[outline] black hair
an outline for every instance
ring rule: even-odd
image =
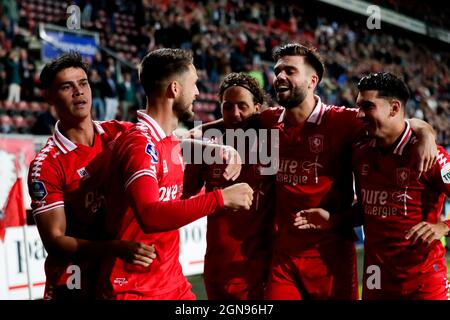
[[[46,64],[42,70],[40,76],[40,86],[42,89],[46,89],[50,88],[56,76],[56,74],[62,70],[69,68],[79,68],[85,71],[86,75],[88,72],[88,66],[83,62],[82,57],[80,53],[75,51],[63,54]]]
[[[405,82],[395,75],[390,73],[381,72],[379,73],[371,73],[365,76],[359,81],[358,86],[359,91],[363,91],[374,90],[378,91],[378,96],[382,97],[391,98],[395,98],[401,101],[403,106],[405,105],[408,100],[410,96],[410,92]]]

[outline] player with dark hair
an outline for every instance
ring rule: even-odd
[[[278,236],[276,241],[267,293],[268,299],[355,299],[357,295],[356,260],[353,230],[348,226],[328,231],[318,230],[300,230],[293,224],[298,212],[309,208],[325,208],[336,216],[349,209],[353,200],[351,164],[351,146],[364,132],[363,124],[357,117],[357,109],[325,105],[314,92],[324,73],[324,64],[316,50],[294,43],[276,47],[273,53],[276,62],[274,84],[277,100],[285,108],[268,110],[260,115],[260,123],[265,127],[280,129],[280,164],[277,176],[276,192]],[[421,132],[427,148],[435,152],[434,136],[430,126],[423,121],[412,120],[416,130]],[[425,165],[418,163],[421,171],[430,166],[430,159],[419,150],[420,159],[425,158]]]
[[[234,300],[263,299],[270,261],[273,232],[274,202],[272,198],[274,191],[273,176],[263,175],[261,171],[262,166],[260,162],[244,163],[238,181],[248,183],[254,191],[256,199],[249,211],[232,212],[228,209],[217,210],[214,214],[208,216],[207,229],[207,244],[204,269],[204,279],[208,300]],[[218,96],[224,121],[217,125],[207,124],[193,131],[200,129],[208,139],[222,140],[234,146],[232,137],[228,135],[230,129],[245,129],[245,120],[252,115],[260,111],[264,103],[264,93],[254,78],[244,73],[231,73],[225,77],[221,83]],[[183,192],[183,196],[195,195],[204,185],[208,191],[228,186],[232,184],[222,177],[223,166],[217,165],[208,166],[204,165],[187,166]],[[245,147],[246,154],[242,156],[247,160],[251,147],[248,143]],[[216,130],[218,136],[211,136],[212,130]]]
[[[276,176],[276,216],[277,234],[274,246],[271,270],[265,297],[271,299],[355,299],[357,295],[355,236],[351,227],[343,225],[339,230],[298,230],[294,222],[301,211],[317,208],[325,208],[331,211],[333,215],[340,215],[351,207],[353,196],[351,165],[351,151],[353,142],[358,140],[364,133],[363,123],[357,118],[357,109],[325,105],[314,92],[324,73],[323,61],[317,51],[296,43],[291,43],[275,48],[273,55],[276,62],[274,84],[277,100],[284,107],[268,109],[256,116],[249,119],[250,124],[256,117],[256,127],[279,130],[280,139],[278,172]],[[420,134],[421,142],[415,152],[418,170],[425,171],[434,163],[436,150],[432,128],[420,119],[409,120],[413,128]]]
[[[47,64],[41,72],[40,79],[45,98],[55,109],[59,120],[56,124],[55,131],[30,165],[28,181],[34,218],[42,240],[48,254],[45,264],[46,282],[44,299],[81,299],[94,298],[96,285],[99,259],[109,256],[117,257],[135,265],[148,266],[155,256],[153,247],[143,244],[130,241],[102,241],[101,225],[104,219],[104,207],[103,194],[101,190],[105,168],[109,155],[105,150],[112,141],[122,132],[127,129],[127,125],[116,121],[108,122],[93,122],[91,116],[91,104],[92,100],[90,87],[87,77],[87,67],[82,61],[81,55],[75,52],[64,54]],[[75,283],[72,291],[67,284],[69,277],[73,274],[71,266],[79,267],[81,283]]]
[[[184,167],[179,140],[173,134],[180,119],[192,117],[192,102],[199,93],[196,84],[197,76],[190,52],[179,49],[163,49],[154,50],[145,56],[140,67],[140,78],[147,97],[147,110],[138,112],[138,124],[117,139],[113,149],[113,159],[108,187],[107,197],[108,217],[106,225],[109,236],[118,239],[131,239],[154,244],[158,256],[148,268],[130,265],[118,259],[112,259],[104,264],[100,281],[102,298],[118,299],[195,299],[191,286],[183,274],[179,260],[179,235],[178,228],[224,207],[235,209],[249,209],[253,201],[252,189],[245,183],[236,184],[221,190],[215,190],[191,199],[181,200]],[[225,177],[234,178],[225,173]]]
[[[449,232],[450,220],[440,221],[445,195],[450,196],[450,157],[442,147],[438,146],[438,160],[432,169],[422,174],[409,163],[418,140],[404,116],[406,103],[410,92],[402,80],[390,73],[375,73],[363,77],[358,84],[359,93],[357,98],[358,116],[365,125],[369,138],[355,145],[352,158],[359,207],[344,221],[334,220],[326,210],[312,212],[295,222],[301,228],[332,228],[353,221],[363,221],[365,234],[364,249],[364,262],[363,299],[405,299],[448,300],[447,268],[445,258],[445,249],[439,240]]]

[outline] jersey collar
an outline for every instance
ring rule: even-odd
[[[60,150],[63,154],[65,154],[74,150],[77,148],[76,144],[74,143],[62,134],[59,129],[59,125],[60,121],[58,120],[55,126],[55,131],[53,135],[53,140],[55,144]],[[101,127],[100,122],[94,121],[93,122],[94,128],[96,132],[100,134],[104,134],[104,129]]]
[[[320,125],[324,114],[326,109],[324,104],[321,102],[321,98],[317,95],[314,95],[315,99],[317,102],[312,112],[307,119],[306,122],[315,124]],[[286,110],[284,107],[283,110],[278,121],[280,123],[284,121]]]
[[[413,132],[408,121],[405,121],[406,127],[400,138],[398,143],[393,151],[393,154],[400,155],[402,155],[405,147],[411,140],[413,136]],[[376,139],[372,139],[369,144],[369,146],[374,147],[376,147]]]
[[[161,127],[157,122],[156,120],[155,120],[144,111],[143,110],[139,110],[138,112],[137,110],[137,116],[138,122],[148,127],[151,132],[153,137],[158,141],[162,140],[162,139],[166,138],[166,135],[164,131]]]

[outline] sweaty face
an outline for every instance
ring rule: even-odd
[[[366,91],[359,92],[356,103],[359,108],[359,111],[357,117],[365,124],[367,132],[371,137],[380,138],[384,137],[383,133],[385,128],[388,126],[391,119],[390,113],[391,111],[390,103],[387,99],[382,97],[378,97],[378,91],[374,90],[368,90]]]
[[[48,102],[54,106],[58,116],[61,120],[72,121],[76,119],[81,120],[91,116],[91,108],[92,102],[91,89],[85,72],[83,69],[70,67],[62,70],[57,73],[50,88],[47,90],[46,95]]]
[[[227,128],[238,128],[242,126],[243,121],[256,112],[259,111],[259,104],[254,104],[253,96],[251,92],[245,88],[238,86],[232,86],[224,91],[222,100],[221,107],[224,123]]]
[[[299,106],[304,101],[308,94],[308,86],[311,75],[311,71],[309,66],[305,65],[303,56],[284,56],[278,60],[274,68],[275,73],[274,82],[274,86],[278,103],[285,108],[290,109]]]
[[[183,73],[180,77],[179,82],[181,86],[181,93],[175,101],[174,100],[173,110],[177,117],[180,121],[187,120],[193,117],[193,111],[192,109],[193,105],[193,101],[195,100],[199,93],[196,83],[198,79],[197,73],[195,68],[193,65],[189,65],[189,70]]]

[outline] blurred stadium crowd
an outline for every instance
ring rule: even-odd
[[[403,77],[411,88],[412,96],[407,109],[408,115],[428,121],[437,131],[439,144],[450,147],[450,54],[449,45],[382,24],[381,30],[368,30],[364,18],[333,8],[315,1],[299,4],[289,1],[276,2],[272,1],[213,0],[193,1],[146,0],[136,1],[119,0],[75,1],[27,0],[14,1],[2,0],[0,15],[0,133],[20,133],[49,134],[54,123],[54,111],[43,101],[38,88],[38,80],[41,64],[40,53],[36,46],[39,21],[65,26],[67,17],[66,8],[73,3],[81,8],[82,29],[100,32],[100,46],[115,53],[114,57],[101,50],[90,63],[91,67],[90,77],[96,118],[101,120],[118,119],[133,120],[135,110],[144,106],[144,94],[137,80],[137,73],[128,65],[136,65],[148,51],[161,47],[177,47],[192,50],[199,75],[200,96],[194,107],[198,118],[203,121],[214,120],[220,113],[216,99],[219,81],[228,73],[244,71],[253,75],[269,95],[269,105],[274,103],[270,98],[272,91],[272,48],[284,42],[295,41],[315,46],[326,59],[327,73],[317,92],[327,104],[352,106],[355,100],[357,80],[366,72],[388,71]],[[449,29],[449,7],[432,5],[421,1],[406,1],[378,0],[374,3],[422,20],[431,25]]]

